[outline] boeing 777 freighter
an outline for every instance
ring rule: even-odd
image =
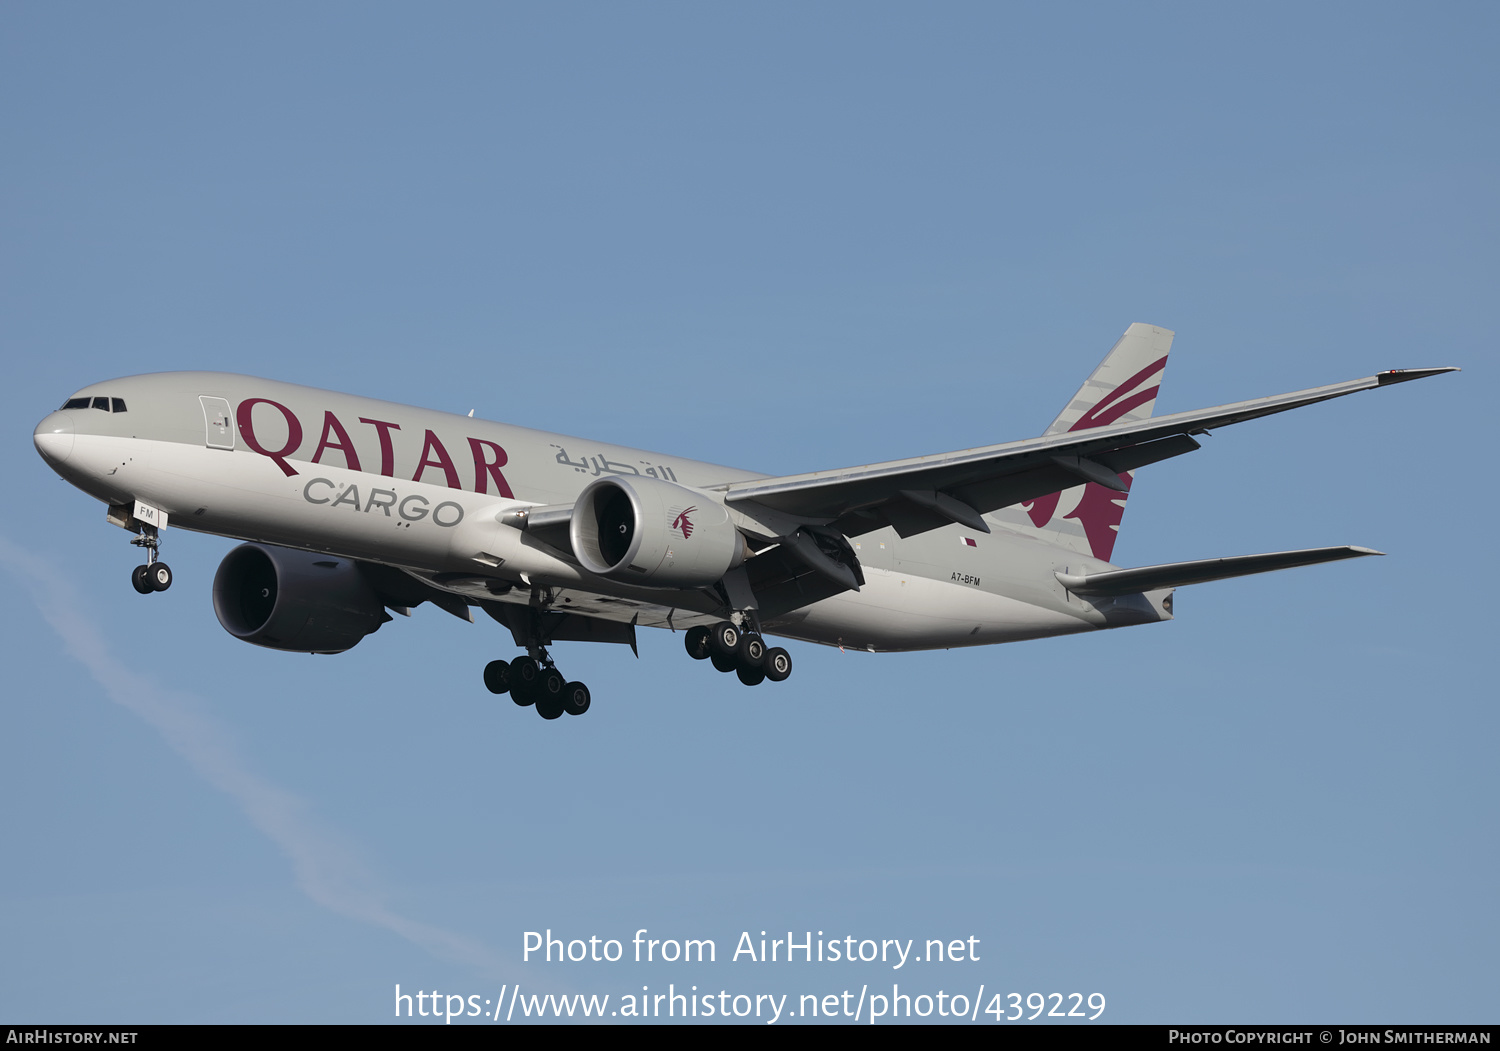
[[[224,629],[249,643],[296,652],[339,653],[424,601],[470,621],[476,606],[508,629],[526,654],[486,666],[484,684],[551,719],[588,710],[590,690],[558,672],[548,647],[563,640],[636,644],[636,626],[684,629],[687,652],[750,685],[787,678],[792,658],[766,634],[880,652],[982,645],[1169,620],[1175,586],[1379,553],[1347,545],[1124,569],[1109,563],[1135,470],[1200,448],[1195,434],[1330,399],[1455,369],[1411,369],[1193,412],[1151,416],[1174,333],[1134,323],[1040,438],[844,469],[777,477],[493,422],[240,375],[200,371],[142,375],[85,386],[39,424],[33,438],[42,457],[69,482],[108,505],[107,520],[130,531],[147,554],[131,580],[143,595],[169,588],[173,573],[157,554],[169,524],[247,541],[227,554],[213,581],[214,608]]]

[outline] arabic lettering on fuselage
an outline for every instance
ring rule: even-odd
[[[642,475],[673,482],[677,481],[676,475],[668,465],[654,465],[644,460],[637,461],[644,466],[644,470],[631,464],[608,460],[604,455],[586,456],[581,460],[573,460],[564,448],[554,443],[551,447],[556,448],[558,452],[555,459],[558,464],[571,467],[578,472],[591,474],[594,478],[603,473]]]

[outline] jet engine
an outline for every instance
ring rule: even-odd
[[[230,552],[219,566],[213,585],[214,609],[222,626],[235,637],[254,644],[280,650],[328,654],[346,651],[391,619],[376,592],[356,562],[343,558],[248,542]]]
[[[722,503],[704,493],[651,477],[600,477],[585,489],[574,506],[569,531],[573,552],[586,571],[608,579],[646,587],[693,588],[712,585],[745,558],[745,543]]]

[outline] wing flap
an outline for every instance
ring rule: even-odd
[[[564,641],[574,641],[630,645],[633,651],[637,648],[635,630],[639,617],[638,613],[628,622],[565,611],[541,611],[525,605],[503,602],[487,601],[480,604],[485,612],[493,619],[511,630],[517,646],[526,647],[528,637],[540,639],[543,645]]]

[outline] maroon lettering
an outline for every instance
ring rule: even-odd
[[[458,473],[447,451],[435,434],[430,430],[426,430],[420,461],[412,480],[418,482],[427,467],[440,467],[445,475],[448,487],[456,489],[461,489]],[[437,458],[429,459],[430,454]]]
[[[358,456],[351,439],[344,427],[333,413],[325,410],[325,416],[323,429],[319,444],[311,462],[320,463],[322,454],[328,449],[336,449],[342,451],[345,457],[347,468],[354,471],[362,471]],[[339,441],[330,440],[333,434],[337,435]]]
[[[287,477],[295,476],[298,472],[287,463],[286,458],[300,447],[302,440],[302,428],[296,415],[286,407],[272,400],[263,398],[253,398],[240,402],[237,411],[237,419],[240,435],[251,450],[273,460]],[[288,432],[287,444],[281,449],[274,451],[263,448],[255,437],[252,418],[254,406],[261,403],[271,405],[282,413],[286,421]]]
[[[475,472],[475,493],[484,494],[488,492],[488,480],[494,480],[498,495],[513,499],[514,495],[500,470],[508,461],[507,455],[504,449],[494,442],[470,437],[468,441],[473,457]],[[486,455],[486,449],[493,453],[493,460]]]
[[[400,429],[399,424],[361,417],[359,422],[371,425],[377,428],[381,453],[381,475],[388,477],[394,477],[394,462],[392,441],[389,431]]]

